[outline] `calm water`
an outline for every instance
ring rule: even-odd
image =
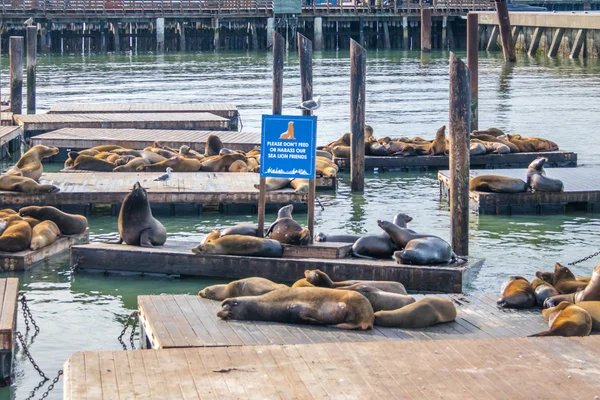
[[[209,54],[199,53],[182,55],[73,55],[40,57],[38,71],[38,107],[41,112],[58,102],[106,102],[110,101],[163,102],[232,102],[240,107],[244,130],[260,130],[260,114],[270,112],[270,54]],[[596,61],[522,59],[513,67],[507,68],[497,56],[482,56],[480,63],[480,128],[497,127],[509,132],[542,136],[555,141],[564,149],[578,152],[581,167],[599,167],[600,147],[596,144],[600,115],[600,69]],[[78,351],[120,349],[117,337],[139,294],[194,293],[211,281],[200,279],[79,274],[70,276],[67,257],[62,257],[25,273],[17,274],[41,331],[31,348],[33,356],[48,375],[53,375],[71,354]],[[485,264],[467,290],[497,292],[503,278],[514,273],[530,277],[537,269],[550,267],[557,260],[568,262],[598,250],[600,218],[584,213],[552,216],[479,217],[473,213],[470,224],[470,255],[487,258]],[[376,136],[433,136],[437,128],[448,122],[448,53],[436,53],[422,61],[419,53],[385,52],[371,51],[368,58],[367,122],[374,127]],[[350,195],[347,174],[342,176],[337,194],[318,194],[325,210],[316,209],[316,229],[330,232],[377,233],[376,221],[402,211],[414,217],[411,227],[418,231],[434,233],[449,240],[449,212],[447,203],[439,200],[439,190],[435,174],[368,173],[364,196]],[[314,65],[314,93],[323,95],[323,106],[317,113],[319,121],[318,141],[324,143],[335,140],[349,129],[349,62],[347,53],[316,53]],[[226,216],[208,213],[199,217],[160,217],[172,238],[190,238],[198,241],[213,228],[253,220],[254,216]],[[16,381],[12,388],[0,391],[0,398],[24,399],[38,382],[37,375],[21,352],[16,357]],[[284,96],[284,112],[295,113],[300,97],[297,57],[291,54],[286,60]],[[116,236],[117,220],[109,215],[97,215],[89,218],[93,240],[105,240]],[[577,274],[590,274],[594,261],[573,268]],[[62,383],[48,398],[61,399]],[[296,215],[297,220],[306,222],[306,215]],[[8,70],[2,65],[2,81]],[[24,329],[21,317],[18,329]]]

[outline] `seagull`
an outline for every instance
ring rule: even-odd
[[[155,181],[166,181],[170,180],[171,176],[171,172],[173,171],[171,167],[167,167],[166,169],[166,173],[162,175],[156,179],[153,180]]]
[[[30,26],[32,25],[34,20],[33,17],[30,17],[30,18],[25,21],[24,20],[24,25],[26,26]]]
[[[313,101],[313,99],[302,102],[299,107],[296,108],[301,109],[313,111],[318,109],[321,105],[321,96],[317,96]]]

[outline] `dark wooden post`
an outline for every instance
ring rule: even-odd
[[[272,87],[272,115],[280,115],[282,111],[283,83],[284,54],[285,50],[285,41],[282,35],[273,30],[272,32],[273,52],[273,64]],[[265,206],[266,196],[266,181],[264,177],[260,177],[259,190],[258,228],[258,233],[259,237],[264,237]]]
[[[512,37],[509,14],[506,0],[495,0],[496,7],[500,33],[504,57],[505,61],[514,62],[516,61],[516,57],[513,38]]]
[[[38,31],[37,26],[27,26],[27,114],[36,114],[36,69],[37,47],[37,33]]]
[[[431,52],[432,44],[431,38],[432,30],[432,25],[431,8],[423,8],[421,11],[421,52]]]
[[[452,247],[457,255],[468,256],[468,248],[469,192],[469,154],[470,102],[469,73],[465,63],[457,57],[451,51],[450,56],[450,68],[449,117],[450,127],[449,131],[450,149],[449,161],[450,177],[450,220]]]
[[[23,75],[24,37],[17,37],[11,36],[9,42],[10,74],[10,111],[14,114],[22,114],[22,109],[23,101],[22,97],[23,79]]]
[[[469,13],[467,17],[467,65],[470,73],[471,113],[471,118],[470,131],[477,130],[478,128],[478,35],[478,14],[474,13]]]
[[[350,106],[351,134],[352,134],[351,153],[351,192],[364,192],[364,169],[365,146],[364,136],[366,93],[366,50],[355,41],[351,39],[350,50],[351,63]]]
[[[300,75],[302,95],[302,101],[306,101],[313,98],[313,85],[312,62],[312,42],[302,34],[298,33],[297,35],[298,43],[299,60],[300,68]],[[315,177],[314,176],[309,181],[308,206],[308,228],[311,234],[311,241],[314,236],[314,205],[316,192],[315,183]],[[312,111],[308,110],[303,110],[303,115],[308,116],[312,115]]]

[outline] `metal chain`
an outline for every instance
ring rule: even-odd
[[[23,336],[20,332],[16,332],[16,335],[22,347],[25,354],[28,358],[29,360],[32,364],[34,368],[38,373],[45,381],[49,380],[49,379],[36,363],[31,355],[23,337]]]
[[[591,259],[600,255],[600,251],[598,251],[588,256],[583,258],[567,264],[568,265],[572,266]]]
[[[48,387],[46,391],[44,392],[40,398],[40,400],[46,399],[49,394],[49,392],[53,390],[55,386],[55,385],[60,379],[60,378],[63,374],[63,370],[59,370],[56,377],[52,380],[52,382]]]
[[[71,275],[74,275],[83,258],[84,257],[79,257],[75,263],[71,265],[70,270]]]
[[[124,350],[128,350],[126,345],[123,341],[122,339],[133,317],[133,319],[132,331],[130,337],[130,341],[132,349],[135,349],[134,342],[134,338],[135,330],[137,322],[138,311],[136,310],[131,313],[127,320],[123,329],[118,337],[119,342],[122,344]]]
[[[30,331],[29,323],[30,319],[31,323],[34,327],[36,334],[39,333],[40,329],[33,318],[30,308],[28,306],[26,296],[23,294],[21,298],[22,307],[23,315],[26,327],[26,331]]]

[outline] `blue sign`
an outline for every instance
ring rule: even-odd
[[[316,141],[316,116],[309,116],[262,115],[261,166],[260,173],[262,177],[297,178],[314,179],[315,175]]]

